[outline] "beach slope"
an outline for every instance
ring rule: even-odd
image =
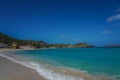
[[[0,80],[47,80],[41,76],[34,70],[19,64],[13,62],[8,59],[1,57],[0,58]]]

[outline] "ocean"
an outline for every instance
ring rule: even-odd
[[[48,80],[120,80],[120,48],[65,48],[63,49],[47,49],[33,50],[29,50],[15,51],[7,52],[1,55],[2,56],[8,58],[13,61],[36,70],[37,72]]]

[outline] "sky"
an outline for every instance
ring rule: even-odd
[[[2,32],[13,37],[20,39],[21,39],[42,40],[47,42],[48,43],[69,43],[74,44],[80,42],[84,42],[97,46],[101,46],[109,44],[120,44],[120,0],[0,0],[0,32]]]

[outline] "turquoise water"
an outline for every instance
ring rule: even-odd
[[[7,52],[3,54],[0,54],[0,56],[6,57],[14,62],[20,63],[21,64],[27,67],[29,67],[36,70],[37,72],[48,80],[120,80],[120,48],[66,48],[62,49],[50,49],[32,50],[27,50],[17,51]],[[79,76],[81,75],[80,71],[85,72],[85,74],[83,73],[81,74],[86,76]],[[88,79],[88,76],[87,78],[85,77],[89,75],[88,74],[90,75]],[[92,78],[94,79],[89,79]]]
[[[86,71],[90,73],[97,74],[101,74],[114,75],[112,76],[116,75],[120,75],[120,48],[72,48],[70,49],[50,49],[38,50],[22,51],[16,51],[18,52],[13,54],[15,54],[22,55],[20,56],[26,57],[30,60],[37,62],[41,61],[41,62],[54,66],[60,67],[64,67],[73,68],[73,69]]]

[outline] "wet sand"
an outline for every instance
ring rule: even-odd
[[[0,80],[47,80],[41,76],[34,70],[19,64],[13,62],[5,58],[1,57],[0,58]]]

